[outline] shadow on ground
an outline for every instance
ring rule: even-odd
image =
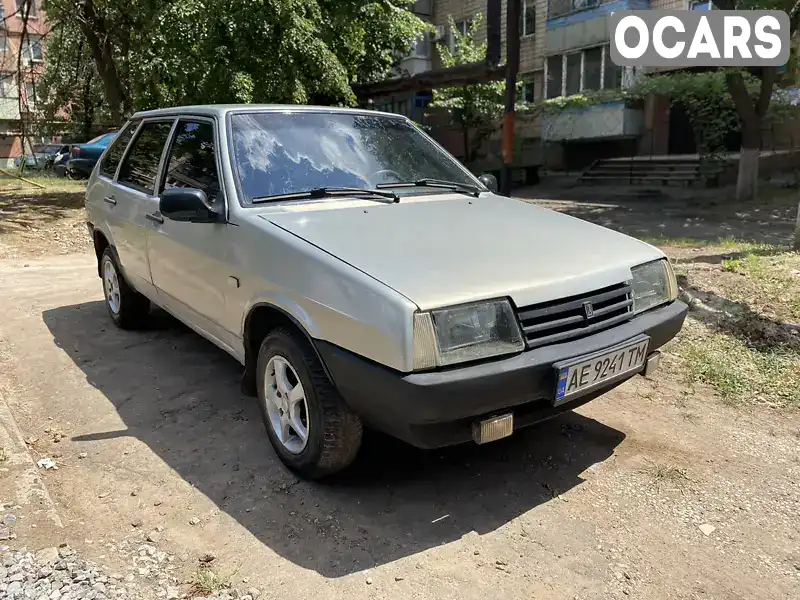
[[[520,191],[519,196],[552,209],[658,244],[678,242],[700,246],[716,242],[722,238],[734,238],[738,241],[769,244],[786,244],[792,237],[797,211],[797,197],[786,190],[775,190],[764,186],[761,199],[751,203],[735,203],[734,191],[726,188],[712,189],[638,189],[627,186],[582,186],[560,189],[550,194],[547,189],[530,188]]]
[[[11,190],[9,191],[0,191],[0,233],[32,227],[40,227],[45,224],[63,218],[75,210],[84,206],[84,194],[80,192],[50,192],[45,195],[26,194],[24,190]]]
[[[713,328],[718,331],[736,337],[754,350],[764,353],[770,353],[778,351],[800,352],[800,326],[767,317],[755,311],[745,302],[731,300],[714,292],[706,290],[691,284],[685,276],[679,276],[678,281],[682,299],[690,305],[689,317]]]
[[[337,577],[412,555],[457,540],[472,530],[481,534],[497,529],[527,511],[582,483],[582,471],[610,456],[625,434],[573,412],[499,442],[481,447],[471,445],[425,453],[375,433],[367,438],[360,457],[351,472],[328,484],[299,481],[282,467],[269,447],[255,402],[239,395],[240,366],[232,358],[168,317],[148,332],[122,332],[111,325],[101,301],[50,309],[42,315],[56,342],[84,372],[89,383],[106,395],[128,427],[122,431],[98,431],[74,439],[80,441],[132,436],[147,444],[158,457],[271,549],[292,562],[328,577]]]

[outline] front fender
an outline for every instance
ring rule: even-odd
[[[260,306],[266,306],[277,310],[281,312],[292,321],[312,340],[320,337],[320,330],[309,313],[296,301],[290,296],[276,290],[270,293],[263,293],[251,298],[246,305],[240,326],[243,340],[248,319],[254,310]]]

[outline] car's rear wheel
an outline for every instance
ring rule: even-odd
[[[116,324],[123,329],[133,329],[141,327],[145,323],[149,313],[150,303],[148,299],[131,288],[125,280],[122,274],[113,248],[109,246],[105,248],[100,260],[100,274],[102,279],[106,306],[109,314]]]
[[[362,421],[347,406],[327,376],[319,359],[307,339],[290,329],[281,328],[270,332],[262,342],[257,358],[257,371],[258,399],[267,433],[274,449],[283,463],[306,478],[320,478],[344,469],[354,460],[362,443]]]

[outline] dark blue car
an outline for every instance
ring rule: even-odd
[[[70,158],[66,165],[66,176],[74,179],[88,177],[91,173],[95,165],[105,150],[114,139],[118,132],[114,131],[101,135],[83,144],[72,145]]]

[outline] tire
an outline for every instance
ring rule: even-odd
[[[150,307],[150,303],[148,299],[131,288],[125,280],[119,267],[119,262],[115,251],[110,246],[105,248],[101,256],[99,270],[103,285],[105,304],[109,314],[116,325],[123,329],[139,329],[146,323]]]
[[[352,463],[361,447],[363,428],[360,418],[349,409],[327,376],[317,355],[305,337],[287,328],[279,328],[269,333],[262,342],[258,353],[256,371],[258,400],[269,439],[278,456],[287,467],[307,479],[318,479],[340,471]],[[294,413],[302,415],[297,430],[290,427],[290,434],[282,441],[276,429],[282,429],[281,417],[276,414],[277,407],[275,403],[278,377],[276,367],[283,363],[289,366],[285,371],[289,384],[294,384],[290,394],[283,394],[287,406],[297,398],[297,385],[302,385],[303,402],[296,401]],[[305,424],[305,442],[299,432]],[[292,413],[284,409],[284,414]]]

